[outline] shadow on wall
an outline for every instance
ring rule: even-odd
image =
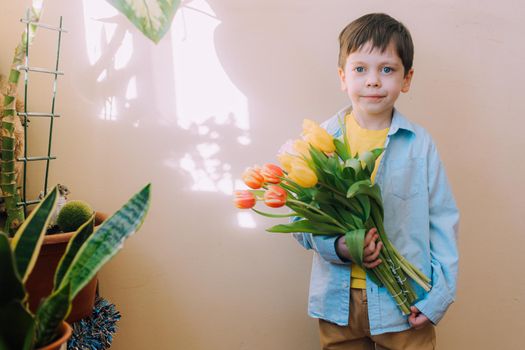
[[[177,14],[170,32],[158,46],[151,44],[128,23],[127,19],[102,0],[90,1],[85,0],[83,4],[86,47],[89,63],[79,79],[87,83],[78,88],[85,88],[82,94],[101,111],[98,116],[101,121],[117,124],[122,128],[133,127],[143,130],[154,128],[159,142],[166,146],[160,151],[165,153],[164,166],[187,174],[192,190],[216,192],[231,194],[234,186],[232,173],[238,174],[241,169],[233,169],[232,160],[237,159],[250,142],[248,106],[247,99],[228,78],[215,52],[214,41],[214,32],[220,21],[205,1],[193,1],[182,5]],[[158,152],[158,146],[150,143],[149,147],[151,152]],[[141,149],[138,154],[148,154],[147,150]]]

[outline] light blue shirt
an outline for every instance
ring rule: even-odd
[[[455,297],[458,262],[457,237],[459,214],[446,177],[445,172],[432,138],[425,129],[409,121],[395,109],[385,145],[385,151],[376,176],[376,182],[381,188],[384,205],[384,227],[389,238],[404,257],[432,279],[432,290],[427,293],[413,282],[418,299],[415,306],[435,324],[439,322]],[[323,319],[339,325],[348,325],[349,316],[350,282],[351,265],[342,261],[335,252],[335,236],[322,236],[305,233],[299,233],[293,235],[305,248],[314,250],[310,286],[308,311],[310,316]],[[366,286],[371,335],[407,330],[410,326],[385,287],[379,287],[367,277]],[[343,120],[350,107],[347,107],[321,125],[336,138],[343,134],[338,120]]]

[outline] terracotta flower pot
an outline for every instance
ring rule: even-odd
[[[66,322],[62,322],[62,323],[59,330],[60,337],[52,343],[43,347],[36,349],[37,350],[66,350],[67,348],[67,342],[69,338],[70,338],[72,333],[72,329],[70,325]]]
[[[26,283],[26,289],[29,295],[28,301],[30,310],[35,312],[42,300],[50,294],[53,286],[54,275],[58,264],[74,232],[72,232],[46,235],[39,255],[36,263]],[[95,276],[77,295],[73,300],[71,312],[66,321],[72,323],[78,320],[91,315],[94,304],[97,284],[97,276]],[[106,214],[96,212],[95,217],[95,225],[98,226],[107,218]]]

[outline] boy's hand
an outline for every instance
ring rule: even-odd
[[[365,236],[363,252],[363,264],[365,268],[371,269],[379,265],[382,261],[378,257],[381,249],[383,245],[382,242],[376,243],[376,242],[379,237],[379,235],[376,228],[370,229]],[[351,261],[352,260],[345,242],[344,235],[338,238],[336,246],[336,251],[339,256]]]
[[[420,329],[424,327],[430,323],[430,321],[424,314],[420,312],[418,308],[414,306],[411,306],[411,314],[409,315],[408,320],[412,328],[416,329]]]

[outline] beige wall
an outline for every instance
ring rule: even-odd
[[[229,194],[245,165],[272,160],[280,142],[298,135],[303,117],[321,120],[346,103],[345,97],[339,90],[336,73],[337,34],[348,21],[370,11],[384,11],[398,18],[411,29],[416,47],[414,88],[398,102],[401,110],[432,133],[437,142],[462,214],[460,237],[461,265],[457,300],[438,328],[440,350],[479,349],[518,349],[525,325],[525,277],[521,270],[525,265],[523,155],[525,124],[522,111],[525,70],[524,26],[525,6],[521,1],[315,1],[255,1],[229,0],[188,1],[176,19],[172,32],[155,47],[120,16],[107,19],[108,36],[99,35],[102,22],[92,19],[103,15],[102,0],[47,1],[43,21],[55,24],[61,14],[70,32],[64,37],[61,67],[66,73],[59,83],[58,111],[64,116],[57,121],[53,148],[58,157],[51,168],[52,182],[68,183],[73,197],[87,200],[100,210],[112,212],[145,182],[153,182],[153,205],[141,232],[128,241],[124,250],[101,273],[102,294],[116,304],[123,315],[113,349],[283,349],[318,349],[316,322],[305,315],[311,255],[289,237],[268,235],[262,230],[272,221],[253,217],[255,228],[240,228]],[[5,72],[22,28],[18,20],[29,0],[3,3],[0,18],[0,68]],[[53,66],[54,36],[41,32],[32,51],[34,66]],[[33,110],[49,108],[48,80],[34,78],[30,106]],[[44,124],[32,123],[32,151],[37,153],[43,142]],[[31,192],[38,191],[37,171],[32,172]]]

